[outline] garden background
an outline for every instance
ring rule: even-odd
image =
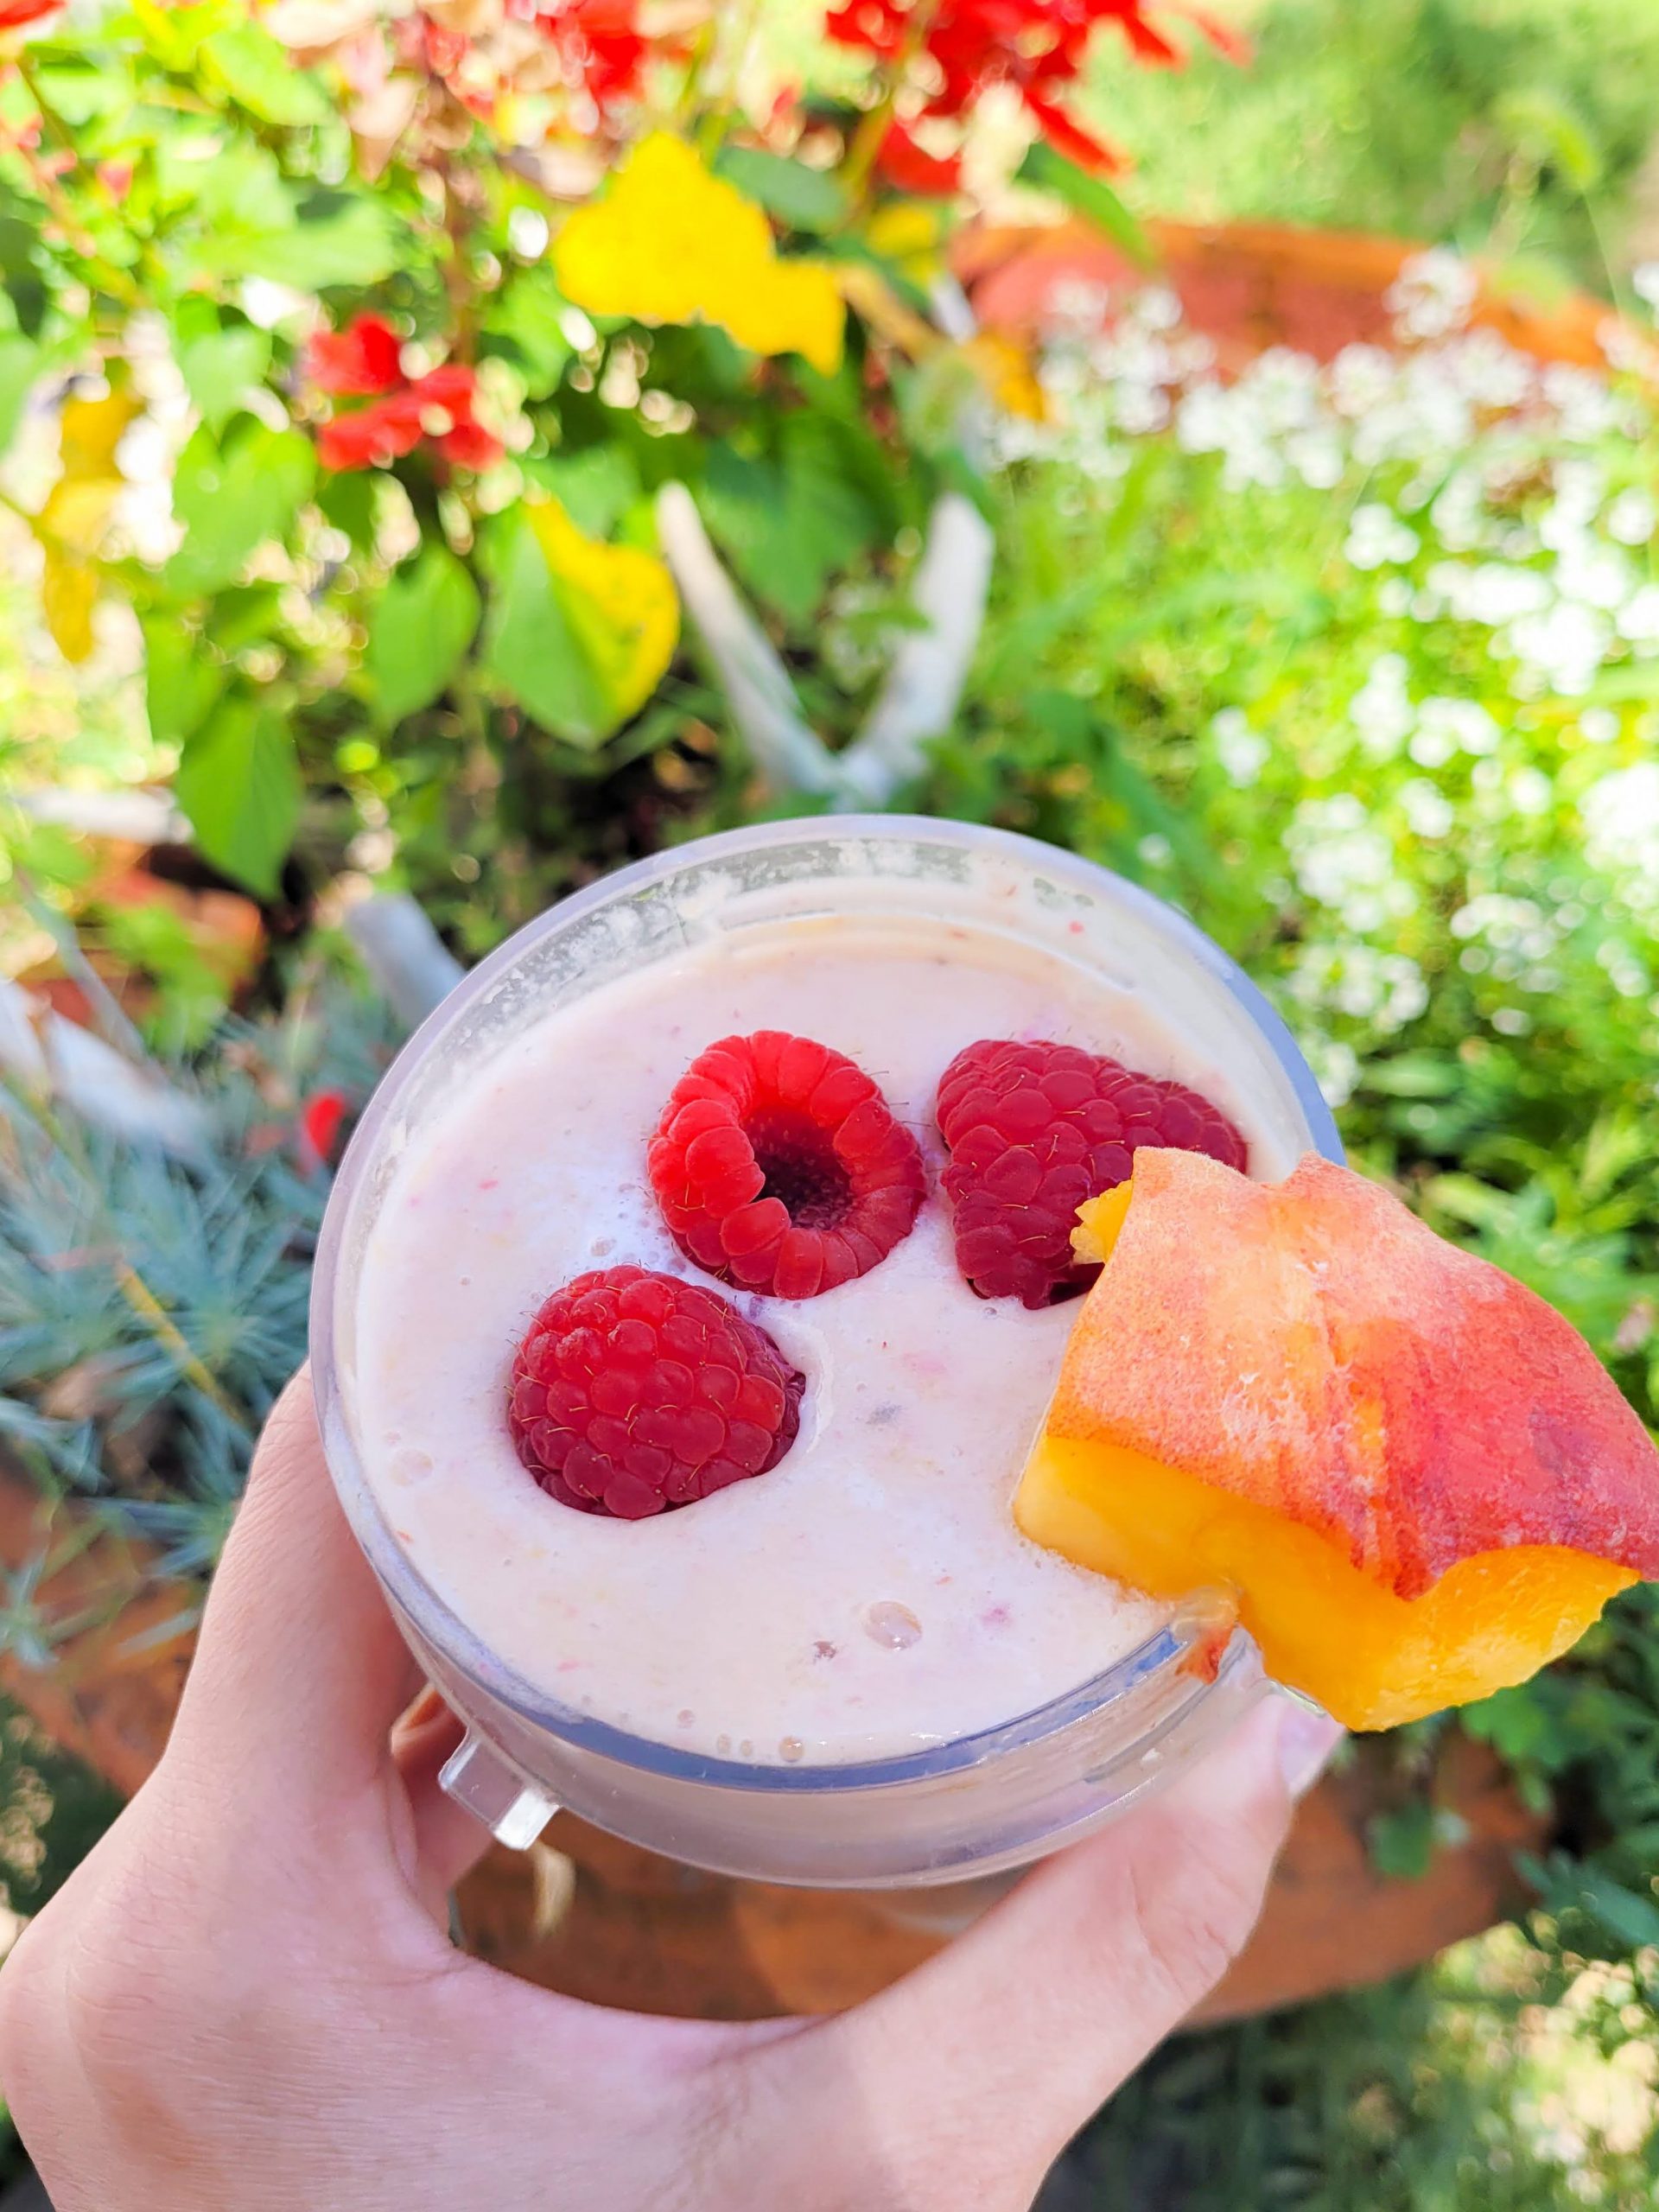
[[[1213,19],[1135,5],[752,6],[201,1],[177,7],[0,3],[0,1435],[7,1469],[54,1510],[0,1567],[5,1679],[45,1681],[106,1593],[48,1602],[66,1562],[115,1537],[172,1593],[150,1639],[187,1630],[265,1407],[301,1352],[310,1239],[344,1132],[404,1027],[445,979],[550,900],[626,859],[719,826],[859,800],[1003,823],[1099,859],[1187,907],[1273,994],[1313,1058],[1356,1161],[1563,1309],[1654,1421],[1659,1323],[1659,20],[1611,0],[1217,0]],[[1386,1740],[1366,1845],[1405,1884],[1467,1838],[1454,1780],[1474,1743],[1531,1823],[1514,1920],[1387,1986],[1173,2043],[1072,2153],[1055,2201],[1119,2212],[1276,2206],[1425,2212],[1649,2206],[1659,2177],[1659,1605],[1639,1591],[1536,1684]],[[36,1910],[114,1811],[115,1798],[10,1701],[0,1707],[0,1871],[13,1916]],[[1393,260],[1260,225],[1433,244]]]

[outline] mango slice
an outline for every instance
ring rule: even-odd
[[[1014,1510],[1025,1534],[1083,1566],[1167,1598],[1213,1586],[1230,1590],[1270,1673],[1356,1729],[1389,1726],[1520,1681],[1572,1644],[1618,1588],[1659,1573],[1659,1452],[1599,1361],[1562,1318],[1512,1277],[1443,1242],[1378,1185],[1312,1155],[1281,1185],[1260,1185],[1198,1154],[1141,1150],[1133,1181],[1084,1211],[1078,1251],[1109,1262],[1080,1310],[1042,1437],[1023,1474]]]

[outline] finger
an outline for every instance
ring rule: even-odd
[[[385,1787],[389,1728],[419,1681],[417,1671],[336,1501],[324,1459],[307,1373],[302,1369],[283,1392],[257,1445],[247,1489],[210,1592],[197,1652],[167,1756],[175,1772],[188,1763],[217,1808],[248,1803],[285,1822],[313,1822],[320,1806],[336,1807],[345,1793]]]
[[[1288,1767],[1306,1768],[1308,1746],[1281,1738],[1281,1704],[1263,1705],[1176,1786],[1093,1840],[1046,1863],[950,1948],[881,1996],[825,2029],[856,2080],[859,2121],[902,2176],[916,2160],[988,2156],[1033,2191],[1063,2145],[1217,1980],[1253,1926],[1293,1806]]]
[[[465,1726],[429,1685],[392,1730],[391,1753],[409,1800],[416,1865],[416,1885],[423,1895],[445,1897],[491,1847],[491,1834],[479,1821],[452,1801],[439,1786],[438,1773],[464,1738]]]

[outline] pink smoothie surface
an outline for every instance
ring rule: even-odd
[[[914,1751],[1007,1722],[1073,1689],[1141,1644],[1167,1617],[1163,1607],[1033,1546],[1014,1529],[1009,1502],[1051,1391],[1075,1306],[1038,1311],[976,1297],[957,1274],[931,1107],[939,1077],[958,1049],[979,1038],[1042,1038],[1077,1045],[1198,1088],[1233,1118],[1251,1144],[1251,1173],[1277,1177],[1294,1163],[1176,1017],[1065,961],[976,929],[854,916],[776,923],[673,955],[543,1018],[496,1053],[408,1143],[362,1257],[356,1326],[357,1429],[367,1478],[397,1537],[431,1587],[497,1656],[550,1701],[665,1745],[758,1764],[840,1763]],[[872,1076],[925,1148],[930,1191],[911,1236],[861,1279],[799,1304],[728,1292],[807,1376],[799,1438],[776,1470],[683,1509],[632,1522],[582,1514],[545,1496],[518,1461],[505,1424],[506,1377],[530,1319],[551,1290],[586,1270],[628,1262],[708,1284],[668,1236],[645,1179],[645,1151],[671,1088],[694,1057],[722,1035],[785,1028],[845,1052]]]

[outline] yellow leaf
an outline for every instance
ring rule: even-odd
[[[99,575],[92,564],[61,552],[54,543],[47,543],[41,588],[42,610],[50,633],[66,659],[74,664],[85,661],[93,651],[92,612],[99,595]]]
[[[116,392],[97,400],[68,399],[60,415],[60,474],[31,524],[45,554],[41,605],[50,633],[67,659],[77,663],[89,657],[94,643],[92,619],[100,585],[96,562],[123,480],[114,460],[121,437],[140,409],[127,394]]]
[[[550,500],[524,509],[566,616],[576,632],[589,664],[620,721],[634,714],[650,696],[672,658],[679,632],[678,601],[671,576],[662,560],[638,547],[610,544],[585,536],[558,502]]]
[[[796,351],[826,374],[841,361],[844,314],[834,273],[821,261],[779,257],[765,213],[728,183],[712,176],[692,146],[663,131],[645,137],[616,174],[605,199],[569,216],[552,248],[556,274],[566,298],[593,314],[680,325],[699,318],[726,329],[739,343],[766,355]]]

